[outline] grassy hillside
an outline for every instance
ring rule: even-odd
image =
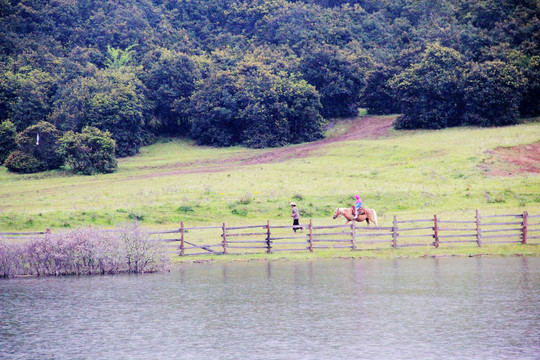
[[[331,138],[345,140],[312,144],[308,152],[303,144],[282,149],[252,150],[238,147],[222,149],[195,146],[187,141],[162,139],[154,145],[143,148],[138,156],[120,159],[118,173],[93,176],[74,176],[60,170],[32,175],[15,175],[0,167],[0,230],[15,230],[74,227],[80,225],[112,226],[137,217],[146,226],[175,227],[181,220],[189,224],[218,224],[224,221],[231,224],[260,223],[267,219],[279,223],[290,224],[290,200],[297,203],[302,216],[331,221],[331,216],[335,207],[353,205],[353,194],[360,193],[365,205],[378,211],[380,224],[389,225],[393,214],[415,217],[437,213],[447,217],[472,216],[476,208],[486,213],[520,212],[527,210],[533,214],[540,214],[540,173],[522,173],[513,165],[503,163],[487,151],[497,148],[530,144],[540,140],[540,122],[500,128],[458,128],[435,131],[402,131],[388,130],[385,136],[377,138],[354,138],[343,136],[355,125],[361,130],[363,117],[339,123],[326,133]],[[492,176],[489,169],[504,169],[514,174],[510,176]],[[282,156],[274,156],[278,150]],[[380,121],[389,119],[381,116]]]

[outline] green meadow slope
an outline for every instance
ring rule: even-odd
[[[13,230],[75,227],[82,225],[97,225],[109,227],[137,218],[148,227],[177,227],[180,221],[190,225],[227,223],[236,224],[260,223],[268,219],[276,223],[290,224],[290,201],[296,201],[304,219],[309,217],[330,222],[335,207],[353,205],[353,194],[360,193],[366,206],[377,209],[380,225],[389,225],[393,215],[413,218],[425,215],[441,214],[448,218],[472,217],[476,208],[487,214],[519,213],[525,210],[532,214],[540,214],[540,166],[537,155],[540,136],[540,123],[536,121],[515,126],[492,128],[457,128],[434,131],[394,131],[390,126],[395,117],[360,117],[339,122],[327,131],[326,138],[318,142],[277,149],[215,148],[195,146],[189,141],[162,139],[153,145],[143,148],[138,156],[120,159],[118,173],[90,176],[75,176],[61,170],[31,175],[15,175],[0,167],[0,230]],[[524,155],[510,159],[512,153]]]

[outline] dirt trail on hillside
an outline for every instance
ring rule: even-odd
[[[138,177],[136,178],[143,178],[165,176],[180,174],[205,173],[224,171],[242,166],[263,164],[277,162],[306,157],[311,153],[334,143],[353,140],[371,138],[376,139],[382,137],[387,136],[396,117],[387,117],[368,116],[355,119],[349,131],[345,134],[327,138],[321,140],[294,146],[290,146],[282,148],[272,148],[261,150],[247,150],[230,158],[200,161],[201,162],[178,163],[161,168],[169,170],[165,172],[158,172]]]
[[[531,144],[511,147],[499,147],[486,152],[492,156],[490,159],[479,166],[487,175],[496,176],[510,176],[515,174],[530,173],[536,174],[540,173],[540,141]]]
[[[304,144],[279,148],[271,148],[260,150],[252,150],[248,149],[225,158],[176,163],[155,168],[155,173],[129,178],[135,179],[176,175],[180,174],[209,173],[225,171],[244,166],[272,163],[307,157],[313,152],[321,150],[335,143],[363,139],[377,139],[388,135],[397,116],[366,116],[349,120],[352,122],[347,133]],[[497,176],[506,176],[524,173],[540,173],[540,141],[532,144],[512,147],[500,147],[486,152],[493,156],[490,160],[479,165],[486,175]]]

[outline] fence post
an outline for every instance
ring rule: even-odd
[[[184,241],[184,226],[183,221],[181,221],[180,234],[180,256],[184,256],[185,255],[184,250],[185,252]]]
[[[310,217],[309,226],[309,248],[310,252],[313,252],[313,233],[312,220]]]
[[[480,227],[480,213],[477,208],[476,211],[476,242],[480,248],[481,245],[482,247],[482,230]]]
[[[267,222],[267,226],[266,224],[267,230],[267,240],[266,238],[267,244],[267,253],[272,253],[271,248],[271,240],[270,224],[268,219]]]
[[[438,227],[438,225],[437,216],[438,215],[434,214],[434,239],[435,237],[434,245],[437,249],[439,246]]]
[[[226,231],[226,226],[224,222],[222,225],[222,238],[223,254],[227,254],[227,248]]]
[[[526,211],[523,212],[522,232],[522,244],[527,244],[527,238],[528,216],[528,212]]]
[[[480,219],[479,212],[480,211],[476,210],[476,228],[477,234],[476,233],[477,240],[477,244],[479,248],[481,245],[481,234]]]
[[[351,224],[351,228],[352,242],[352,250],[356,250],[356,243],[355,239],[356,235],[356,229],[355,222],[354,220]]]
[[[395,214],[393,217],[393,242],[392,247],[396,249],[397,247],[397,239],[398,235],[397,230],[397,217]]]

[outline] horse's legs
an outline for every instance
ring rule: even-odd
[[[352,220],[348,220],[346,217],[346,221],[347,220],[344,225],[346,225]],[[345,230],[345,226],[342,230],[343,233]]]

